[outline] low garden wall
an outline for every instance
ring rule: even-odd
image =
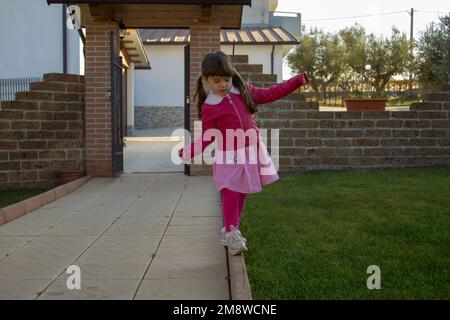
[[[48,188],[57,185],[57,171],[71,169],[80,170],[81,175],[85,175],[84,104],[84,76],[50,73],[45,75],[42,82],[31,83],[29,92],[17,92],[15,101],[2,101],[0,105],[0,189],[42,187]]]
[[[361,112],[319,112],[317,103],[301,102],[293,96],[289,99],[260,107],[257,117],[258,126],[269,130],[267,136],[270,142],[270,129],[279,129],[279,157],[280,171],[363,168],[422,166],[441,164],[450,164],[450,103],[444,102],[425,103],[412,105],[409,111]]]

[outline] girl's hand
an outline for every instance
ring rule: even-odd
[[[306,72],[304,72],[301,74],[302,82],[301,80],[301,85],[304,85],[309,83],[309,78]]]
[[[181,159],[183,156],[183,149],[182,148],[178,150],[178,154]]]

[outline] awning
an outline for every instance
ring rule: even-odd
[[[221,30],[221,44],[228,45],[290,45],[299,44],[297,39],[282,27],[253,27],[251,28],[243,28],[238,30],[230,29]],[[190,39],[189,29],[138,29],[144,45],[184,45],[189,43]]]

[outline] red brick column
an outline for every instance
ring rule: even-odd
[[[111,124],[111,103],[109,98],[111,82],[110,31],[114,32],[114,45],[117,56],[120,50],[120,41],[117,23],[109,22],[92,22],[86,26],[86,47],[85,70],[85,97],[86,107],[85,111],[86,121],[86,160],[87,174],[95,176],[112,176],[112,147]]]
[[[193,97],[197,79],[201,72],[201,62],[204,56],[208,53],[220,50],[220,26],[190,26],[190,86],[191,98]],[[190,175],[212,175],[212,167],[204,164],[203,165],[197,164],[191,164],[190,169]],[[193,141],[194,135],[194,121],[198,121],[196,104],[191,99],[190,110],[190,125],[191,141]],[[200,135],[198,131],[197,135]]]

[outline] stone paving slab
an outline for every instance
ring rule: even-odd
[[[38,298],[38,293],[47,286],[50,282],[50,280],[32,280],[28,279],[24,280],[19,280],[16,279],[12,280],[0,280],[0,300],[30,300]]]
[[[35,238],[32,236],[0,236],[0,248],[17,248],[25,244]]]
[[[160,300],[170,299],[177,300],[182,300],[186,299],[191,300],[228,300],[229,298],[228,280],[223,278],[184,278],[180,279],[143,279],[135,299],[143,300],[149,299]]]
[[[117,178],[94,178],[72,193],[13,221],[0,226],[0,299],[229,299],[229,286],[226,250],[220,244],[220,229],[222,225],[219,194],[215,192],[215,187],[212,177],[188,177],[181,173],[125,174]],[[80,266],[81,273],[81,290],[69,290],[66,285],[69,275],[65,270],[72,265]]]
[[[51,284],[45,291],[45,292],[38,297],[38,300],[131,300],[138,287],[140,280],[96,280],[86,279],[81,285],[81,290],[73,289],[68,291],[67,287],[66,280],[62,279],[58,279]]]
[[[222,217],[199,217],[179,216],[174,216],[172,219],[171,224],[172,226],[183,225],[218,225],[222,226],[223,222],[221,221],[223,221]]]
[[[0,259],[2,259],[8,255],[9,254],[13,252],[16,248],[12,247],[8,248],[7,247],[3,248],[0,248]]]
[[[120,246],[109,246],[91,247],[78,258],[73,264],[79,266],[81,270],[81,278],[87,280],[93,279],[94,280],[115,280],[127,280],[134,279],[138,280],[142,278],[146,270],[148,264],[157,245],[148,244],[148,247],[140,247],[131,249]],[[67,280],[68,275],[64,274],[59,277]]]

